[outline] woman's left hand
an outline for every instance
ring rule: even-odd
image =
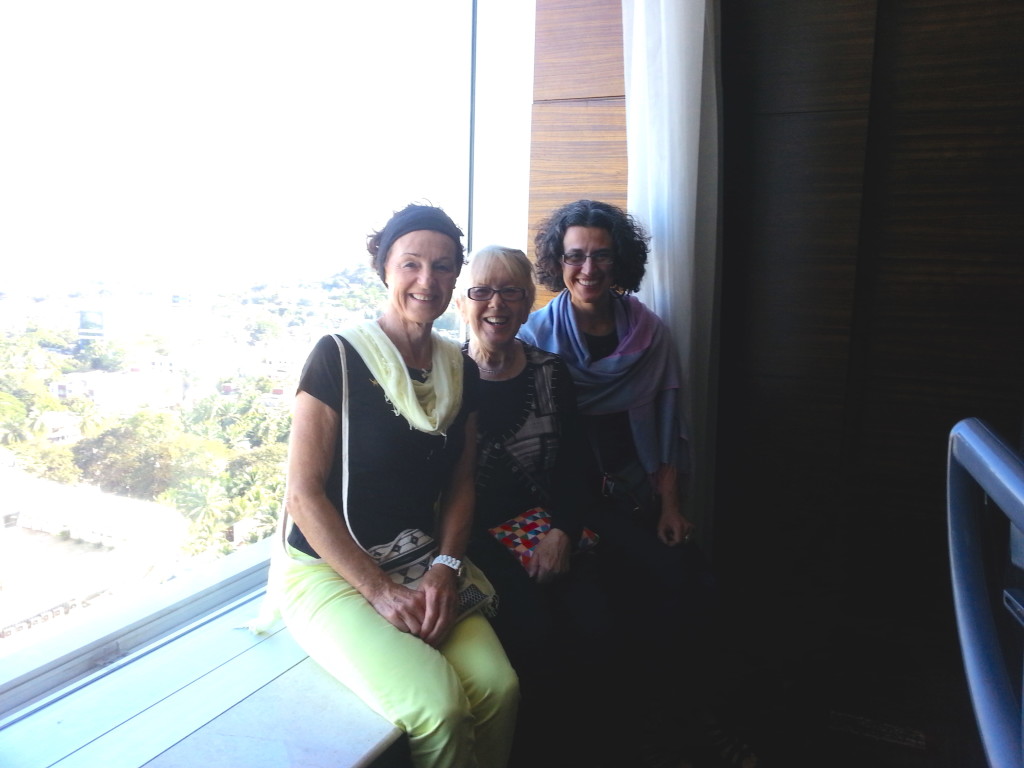
[[[537,545],[526,565],[526,569],[529,575],[539,583],[547,583],[569,570],[571,549],[569,538],[561,529],[553,528]]]
[[[677,510],[669,508],[663,508],[659,520],[657,530],[659,539],[668,546],[673,546],[690,541],[695,527],[688,519]]]
[[[424,617],[418,635],[423,641],[436,648],[443,642],[454,623],[457,604],[458,576],[454,570],[445,566],[435,566],[430,569],[420,583],[420,590],[424,593],[425,603]]]

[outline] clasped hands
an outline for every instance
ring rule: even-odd
[[[444,641],[456,619],[458,577],[455,571],[447,567],[432,567],[420,581],[417,589],[411,589],[387,579],[378,592],[368,599],[376,611],[398,629],[421,638],[424,642],[436,648]]]

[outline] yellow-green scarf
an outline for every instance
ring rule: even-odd
[[[459,345],[432,332],[432,370],[426,383],[413,380],[399,351],[374,320],[345,330],[340,333],[355,349],[366,364],[377,383],[382,387],[388,400],[406,419],[410,427],[429,434],[443,435],[454,420],[461,406],[463,386],[463,359]]]

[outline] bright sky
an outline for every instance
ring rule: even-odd
[[[167,2],[53,0],[0,5],[0,291],[41,284],[71,286],[100,276],[147,284],[252,283],[301,276],[325,276],[366,257],[364,236],[407,202],[427,199],[446,208],[465,229],[468,163],[470,27],[470,0],[391,0],[371,3],[186,0]],[[493,119],[478,116],[478,130],[501,159],[477,158],[491,180],[478,178],[476,245],[499,241],[523,247],[527,232],[515,215],[502,224],[491,211],[508,210],[494,195],[514,195],[525,220],[530,90],[532,86],[532,12],[501,8],[533,4],[481,0],[480,22],[501,33],[502,45],[492,45],[481,30],[481,50],[501,64],[482,62]]]

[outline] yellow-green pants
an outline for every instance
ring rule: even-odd
[[[292,636],[309,656],[354,692],[371,708],[406,732],[416,768],[503,768],[508,761],[519,698],[518,679],[487,619],[478,612],[458,622],[438,650],[413,635],[398,630],[372,608],[368,601],[327,564],[306,556],[289,547],[287,555],[279,548],[272,559],[268,595],[276,604]]]

